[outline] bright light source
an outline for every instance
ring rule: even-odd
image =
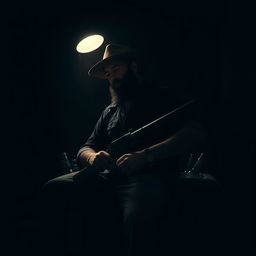
[[[77,51],[81,53],[87,53],[92,51],[95,50],[101,46],[104,40],[103,36],[99,35],[92,35],[85,38],[79,42],[76,48]]]

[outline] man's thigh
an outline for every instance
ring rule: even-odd
[[[121,219],[117,210],[114,190],[112,184],[106,179],[98,175],[94,175],[84,172],[75,172],[69,174],[57,177],[47,182],[43,189],[44,205],[43,203],[44,212],[43,217],[45,226],[48,230],[47,232],[53,233],[58,229],[58,235],[64,242],[63,236],[70,237],[72,248],[77,247],[77,248],[82,247],[88,248],[85,250],[91,250],[101,244],[103,248],[112,248],[112,240],[115,241],[120,238],[120,230],[119,226]]]
[[[143,220],[162,216],[167,214],[168,207],[170,203],[170,189],[166,180],[159,173],[154,172],[145,174],[132,177],[123,182],[116,185],[116,190],[118,201],[120,206],[123,211],[124,219],[128,218],[135,217],[136,219],[143,218]]]
[[[77,207],[86,208],[86,212],[96,206],[102,207],[107,204],[113,203],[114,198],[115,196],[113,186],[109,180],[95,173],[91,173],[84,171],[80,172],[80,171],[56,177],[50,180],[44,184],[42,191],[42,195],[45,200],[54,204],[66,204]]]
[[[163,177],[157,173],[150,173],[141,175],[128,179],[124,182],[117,185],[117,193],[120,207],[121,206],[123,218],[123,226],[126,248],[131,255],[156,255],[160,253],[160,249],[165,250],[166,246],[169,242],[170,238],[167,222],[170,217],[170,213],[171,195],[169,185]]]

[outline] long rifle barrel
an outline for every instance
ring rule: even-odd
[[[130,135],[132,136],[137,134],[143,131],[144,129],[149,128],[155,124],[155,123],[159,122],[164,119],[165,119],[170,116],[183,109],[189,105],[190,105],[195,102],[195,100],[191,100],[182,105],[178,107],[166,114],[149,123],[142,127],[132,132],[131,133]]]

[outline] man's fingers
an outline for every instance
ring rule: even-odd
[[[104,168],[104,167],[108,165],[108,161],[104,156],[98,155],[95,160],[95,162],[98,166],[99,165]]]
[[[103,171],[105,169],[110,168],[115,165],[115,164],[110,154],[105,151],[101,151],[97,153],[93,164],[94,168],[100,171]]]
[[[117,166],[119,166],[123,160],[124,158],[124,156],[120,157],[116,162]]]
[[[93,166],[96,170],[100,171],[104,169],[105,169],[104,163],[103,163],[100,161],[95,160],[94,164],[93,162]]]
[[[117,166],[121,168],[124,164],[126,159],[123,159],[119,160],[116,164]]]
[[[118,167],[121,163],[122,162],[128,158],[129,156],[129,154],[126,154],[122,156],[116,161],[117,166],[118,164]]]
[[[112,164],[114,163],[114,161],[109,153],[105,151],[100,151],[99,154],[99,156],[104,157],[102,158],[107,159],[105,160]]]
[[[119,160],[117,164],[118,168],[121,172],[124,175],[128,175],[132,172],[131,167],[129,163],[128,158],[129,157],[125,156],[120,159],[117,160]]]

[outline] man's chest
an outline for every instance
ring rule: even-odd
[[[171,107],[161,105],[157,104],[157,105],[152,102],[149,104],[139,105],[135,105],[128,111],[121,107],[116,109],[116,110],[111,117],[108,122],[107,127],[107,133],[109,137],[110,141],[112,141],[116,139],[131,130],[135,130],[150,123],[170,111]]]

